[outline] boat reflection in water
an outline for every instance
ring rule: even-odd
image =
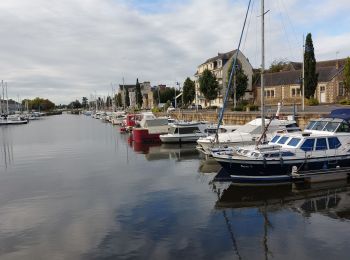
[[[344,217],[350,220],[350,185],[348,180],[341,181],[307,184],[308,183],[291,184],[272,186],[240,186],[232,184],[227,187],[222,189],[223,185],[217,186],[217,183],[212,183],[213,191],[218,194],[218,200],[215,206],[216,209],[225,208],[265,207],[273,207],[275,210],[277,206],[290,208],[296,211],[304,214],[317,212],[335,216]]]
[[[194,160],[199,158],[199,153],[196,149],[196,144],[167,144],[153,143],[149,144],[139,143],[134,142],[133,147],[134,151],[138,153],[145,154],[145,158],[149,161],[156,160],[163,160],[168,159],[180,161],[185,160]]]
[[[235,184],[226,183],[226,189],[224,183],[211,182],[213,191],[217,194],[218,198],[214,208],[221,213],[226,224],[234,251],[238,259],[242,259],[241,255],[245,252],[239,235],[240,223],[247,221],[239,217],[239,212],[255,212],[259,220],[254,223],[261,223],[262,232],[261,237],[261,245],[255,245],[256,248],[262,248],[265,259],[274,258],[275,254],[272,250],[276,241],[274,240],[275,236],[281,232],[286,232],[276,218],[277,213],[283,214],[287,209],[306,218],[310,218],[315,214],[319,214],[333,219],[350,220],[350,185],[348,180],[334,182],[311,184],[293,184],[273,186],[239,186]],[[298,234],[298,226],[293,226],[293,230]],[[341,236],[338,240],[342,241]]]

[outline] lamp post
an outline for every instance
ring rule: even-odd
[[[181,93],[181,87],[180,82],[176,82],[176,86],[177,84],[179,86],[179,90],[181,95],[181,105],[183,108],[183,89]]]

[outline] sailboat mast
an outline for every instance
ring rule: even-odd
[[[7,82],[5,82],[6,90],[6,97],[7,101],[6,101],[7,115],[9,115],[9,108],[8,97],[8,93]]]
[[[264,32],[264,14],[265,16],[264,9],[264,0],[261,0],[261,32],[262,36],[261,43],[261,53],[262,57],[261,72],[261,121],[261,130],[262,134],[264,134],[265,128],[265,105],[264,98],[265,94],[264,81],[265,61],[265,51]]]
[[[305,57],[304,59],[305,51],[305,47],[304,34],[303,37],[303,43],[302,47],[303,45],[302,52],[302,111],[305,111],[305,85],[304,81],[305,75]]]

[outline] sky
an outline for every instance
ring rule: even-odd
[[[150,81],[152,85],[165,84],[172,87],[177,82],[183,83],[187,76],[193,78],[198,65],[219,52],[226,52],[237,48],[248,0],[9,0],[0,0],[0,80],[7,81],[9,98],[18,99],[40,97],[47,98],[58,104],[66,104],[84,96],[91,100],[95,94],[102,97],[112,93],[112,88],[117,89],[120,83],[135,84],[137,77],[140,82]],[[311,31],[317,60],[335,59],[350,56],[350,31],[346,29],[350,23],[350,2],[346,0],[311,0],[307,1],[295,0],[265,0],[265,10],[270,10],[265,16],[265,24],[266,66],[276,59],[284,59],[294,61],[301,61],[303,36]],[[248,16],[247,27],[243,39],[241,50],[255,68],[260,67],[261,61],[260,40],[261,42],[260,0],[252,0],[251,10]]]

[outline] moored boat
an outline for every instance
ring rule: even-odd
[[[235,148],[230,152],[223,152],[219,151],[212,154],[215,159],[220,163],[223,169],[218,175],[218,179],[228,179],[243,182],[260,182],[281,181],[305,178],[312,176],[320,176],[350,169],[350,109],[340,109],[332,111],[329,116],[315,120],[310,121],[304,132],[288,133],[276,134],[267,145],[257,145],[243,146]]]

